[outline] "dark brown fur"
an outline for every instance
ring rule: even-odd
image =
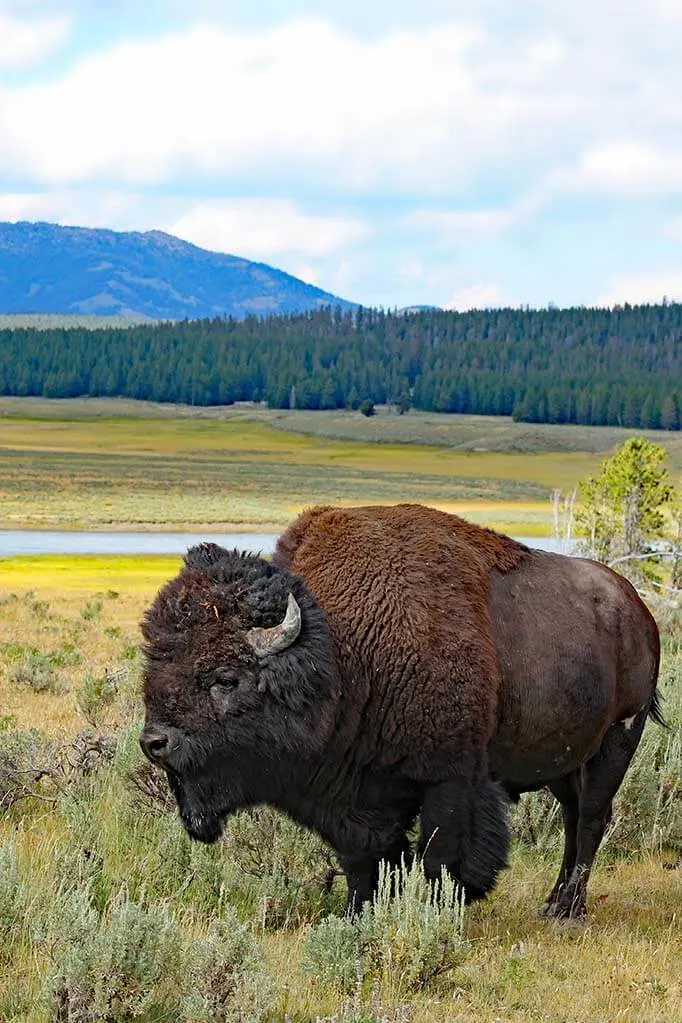
[[[272,564],[208,545],[189,552],[186,569],[160,593],[144,624],[148,658],[145,687],[148,721],[142,744],[167,769],[188,831],[204,841],[216,838],[225,815],[241,806],[268,801],[322,834],[338,851],[349,881],[349,908],[372,896],[381,857],[395,863],[410,852],[405,833],[419,813],[425,870],[435,878],[445,865],[474,897],[489,891],[506,859],[507,835],[497,778],[512,794],[551,784],[565,807],[568,850],[547,910],[564,916],[583,911],[586,879],[612,798],[636,745],[654,696],[658,655],[656,627],[631,587],[600,565],[532,551],[512,540],[436,510],[407,506],[350,509],[317,508],[303,514],[280,539]],[[248,627],[276,625],[282,618],[289,590],[304,612],[302,633],[291,648],[260,662],[244,639]],[[582,798],[586,830],[598,839],[580,840]],[[594,766],[606,748],[606,768]],[[618,721],[635,717],[626,730]]]

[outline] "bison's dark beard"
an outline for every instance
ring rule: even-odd
[[[191,839],[208,844],[216,841],[222,836],[224,820],[230,809],[220,810],[207,806],[205,798],[201,793],[184,783],[180,776],[174,772],[167,770],[167,775],[169,786],[177,802],[180,816],[183,825]]]

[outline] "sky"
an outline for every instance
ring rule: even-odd
[[[121,230],[165,230],[197,245],[269,263],[347,299],[387,308],[429,303],[447,308],[596,305],[682,300],[682,0],[572,0],[571,4],[521,0],[145,0],[0,0],[0,220],[40,220]]]

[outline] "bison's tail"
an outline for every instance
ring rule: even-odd
[[[660,695],[657,689],[654,689],[652,700],[648,712],[648,716],[659,725],[665,728],[669,727],[662,713]]]

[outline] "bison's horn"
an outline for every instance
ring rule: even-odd
[[[277,626],[267,629],[255,627],[249,630],[246,635],[246,639],[258,656],[262,657],[280,652],[293,644],[298,637],[301,629],[301,610],[294,596],[290,593],[288,597],[286,614],[282,622]]]

